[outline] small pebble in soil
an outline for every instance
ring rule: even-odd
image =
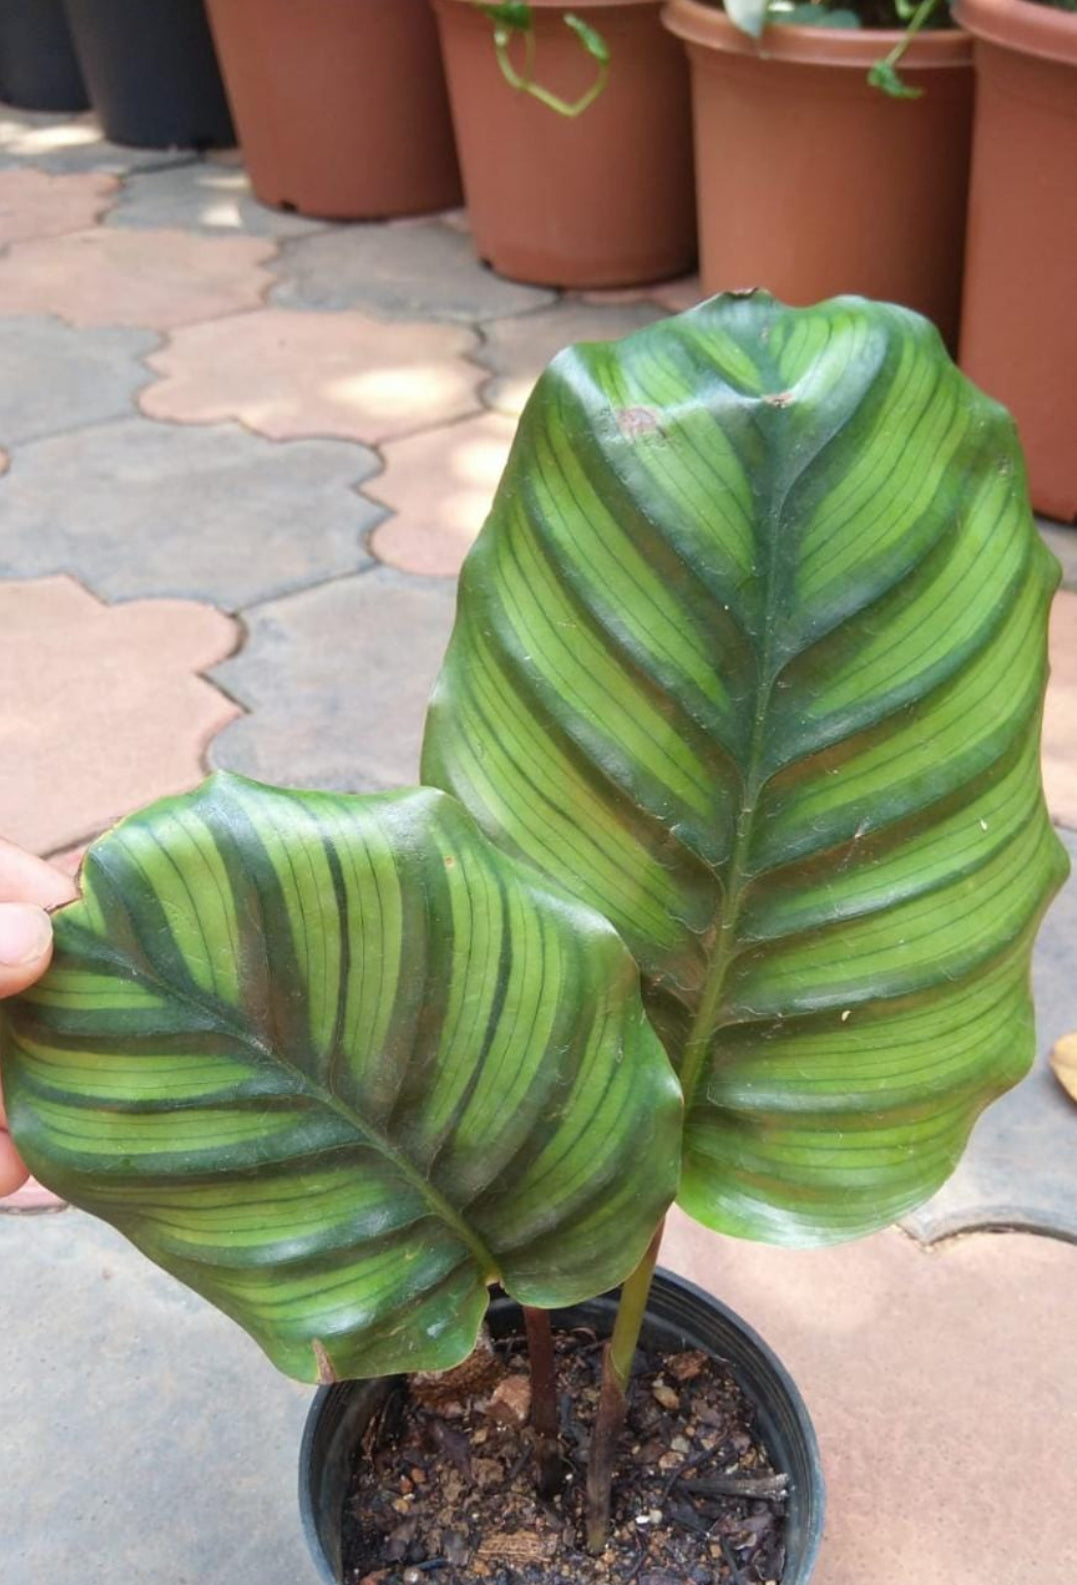
[[[582,1550],[588,1440],[597,1397],[602,1353],[594,1334],[582,1329],[556,1337],[565,1482],[557,1497],[543,1503],[535,1493],[529,1412],[530,1384],[524,1339],[484,1340],[477,1359],[447,1384],[425,1377],[418,1396],[398,1386],[374,1415],[358,1452],[344,1522],[344,1585],[622,1585],[781,1585],[787,1484],[773,1467],[755,1429],[750,1406],[725,1366],[696,1349],[670,1355],[641,1351],[634,1371],[628,1418],[615,1481],[610,1542],[600,1559]]]
[[[667,1410],[674,1412],[679,1408],[679,1395],[660,1377],[653,1385],[652,1389],[653,1395],[658,1403]]]

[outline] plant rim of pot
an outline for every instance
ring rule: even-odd
[[[1077,14],[1037,0],[955,0],[954,11],[959,23],[978,39],[1024,54],[1077,66]]]
[[[723,9],[704,0],[667,0],[663,13],[664,25],[683,41],[726,53],[794,64],[870,68],[878,59],[880,49],[899,45],[909,37],[903,30],[830,28],[781,23],[768,27],[758,39],[737,27]],[[923,32],[912,38],[903,57],[903,66],[919,71],[949,69],[972,64],[972,40],[962,28],[954,27]],[[1026,0],[1012,0],[1030,9],[1042,9]]]
[[[893,99],[915,99],[923,96],[923,88],[910,85],[902,78],[899,68],[916,64],[917,46],[926,35],[958,31],[933,26],[941,10],[950,0],[895,0],[895,9],[905,24],[901,29],[860,27],[858,15],[848,7],[830,7],[820,0],[790,8],[820,15],[824,20],[802,27],[771,8],[772,0],[719,0],[700,8],[720,11],[735,29],[757,44],[763,36],[793,30],[807,34],[820,33],[830,40],[844,35],[868,39],[867,78],[869,85]],[[829,27],[824,18],[831,14],[835,20]],[[889,48],[880,56],[879,48],[888,44]],[[778,52],[766,50],[759,53],[770,55]]]

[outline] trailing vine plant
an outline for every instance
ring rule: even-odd
[[[580,116],[595,102],[605,89],[610,72],[610,52],[606,40],[595,28],[571,11],[562,15],[563,24],[576,35],[582,49],[596,64],[595,78],[588,89],[575,101],[568,101],[535,79],[537,50],[532,6],[525,0],[504,0],[500,3],[491,3],[487,0],[474,0],[478,7],[492,21],[494,47],[502,75],[513,89],[529,95],[562,117],[573,118]]]
[[[752,37],[760,38],[768,24],[854,29],[864,28],[903,29],[903,36],[887,54],[872,65],[868,73],[868,82],[891,97],[909,99],[921,98],[923,90],[910,85],[900,75],[899,67],[915,36],[925,28],[947,25],[949,0],[854,0],[832,4],[827,0],[723,0],[724,9],[733,24]]]

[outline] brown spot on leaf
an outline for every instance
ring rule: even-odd
[[[1050,1060],[1055,1076],[1071,1098],[1077,1101],[1077,1032],[1065,1035],[1058,1040],[1052,1050]]]
[[[781,409],[785,408],[791,405],[795,399],[793,391],[787,391],[765,395],[762,399],[770,406]]]
[[[312,1347],[317,1365],[317,1379],[321,1385],[334,1385],[339,1379],[336,1373],[329,1355],[321,1341],[315,1338],[312,1342]]]
[[[662,435],[662,430],[658,413],[652,409],[641,405],[619,410],[616,415],[618,426],[625,439],[633,440],[652,435]]]

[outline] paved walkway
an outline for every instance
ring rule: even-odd
[[[461,216],[374,226],[323,226],[258,207],[235,160],[121,150],[102,142],[92,124],[0,110],[0,675],[0,832],[72,868],[86,842],[129,808],[189,786],[214,765],[281,782],[367,791],[415,781],[422,710],[451,624],[456,570],[487,509],[523,401],[542,365],[565,341],[619,336],[695,300],[692,281],[644,293],[564,295],[503,282],[475,264]],[[1077,1574],[1071,1491],[1077,1392],[1077,1115],[1043,1060],[1053,1039],[1077,1025],[1077,882],[1051,913],[1035,964],[1042,1059],[1033,1075],[986,1116],[958,1175],[904,1227],[840,1250],[792,1254],[721,1240],[674,1218],[666,1260],[731,1301],[785,1355],[815,1414],[830,1478],[832,1512],[818,1585],[1071,1585]],[[0,1440],[21,1453],[0,1484],[0,1574],[7,1585],[295,1585],[308,1578],[294,1510],[294,1453],[308,1392],[273,1375],[243,1334],[136,1256],[111,1230],[71,1210],[54,1216],[0,1215]],[[1068,572],[1055,614],[1045,770],[1052,810],[1077,861],[1077,530],[1043,527]]]

